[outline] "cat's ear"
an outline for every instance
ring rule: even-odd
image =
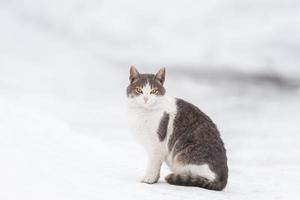
[[[156,73],[155,78],[156,79],[163,85],[164,84],[166,71],[165,68],[162,68]]]
[[[130,68],[130,76],[129,77],[130,83],[132,83],[140,77],[140,75],[138,71],[134,65],[133,64]]]

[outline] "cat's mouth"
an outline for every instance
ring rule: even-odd
[[[153,101],[150,99],[149,98],[146,102],[143,98],[142,100],[138,100],[136,103],[140,106],[144,108],[150,108],[154,106],[155,106],[155,101]]]
[[[150,106],[154,104],[152,103],[150,103],[149,101],[147,102],[140,103],[141,106],[146,107],[152,107]]]

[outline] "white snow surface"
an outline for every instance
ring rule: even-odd
[[[220,130],[227,149],[229,169],[229,180],[226,189],[222,193],[194,187],[171,186],[162,179],[170,172],[164,165],[159,183],[150,185],[138,182],[145,169],[146,158],[142,149],[133,139],[126,124],[126,100],[125,89],[128,82],[128,66],[120,67],[113,60],[112,49],[104,50],[107,46],[99,47],[99,55],[95,58],[94,50],[80,45],[61,36],[23,19],[23,13],[9,5],[0,8],[0,150],[0,200],[39,199],[81,199],[196,199],[296,199],[300,194],[300,149],[298,145],[300,138],[300,90],[287,90],[267,84],[242,84],[193,79],[172,72],[172,67],[168,70],[166,86],[170,95],[180,97],[192,102],[213,118]],[[51,16],[61,22],[62,13],[57,6],[43,10],[35,9],[32,2],[29,7],[15,3],[15,6],[23,6],[32,13],[40,12],[41,17],[36,19],[43,20],[43,16]],[[299,69],[293,66],[299,63],[296,57],[287,72],[281,68],[277,68],[291,76]],[[186,58],[176,62],[180,63],[186,60],[198,61],[186,53]],[[129,62],[133,54],[127,54],[122,62]],[[123,26],[124,34],[132,31],[132,27]],[[157,68],[144,67],[140,70],[157,70]],[[157,53],[145,58],[150,61]],[[116,57],[121,58],[121,52],[116,52]],[[90,17],[94,19],[97,7]],[[164,10],[158,7],[157,14]],[[80,30],[72,32],[78,34]],[[154,59],[154,63],[160,62]],[[242,66],[239,70],[245,70]]]

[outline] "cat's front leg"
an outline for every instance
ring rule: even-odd
[[[141,182],[151,184],[155,183],[159,180],[160,176],[160,174],[161,166],[163,162],[163,158],[162,156],[157,154],[152,154],[154,155],[151,155],[148,161],[146,172],[144,176],[141,181]]]

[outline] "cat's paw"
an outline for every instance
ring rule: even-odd
[[[142,183],[152,184],[157,183],[160,177],[159,175],[145,175],[141,180]]]

